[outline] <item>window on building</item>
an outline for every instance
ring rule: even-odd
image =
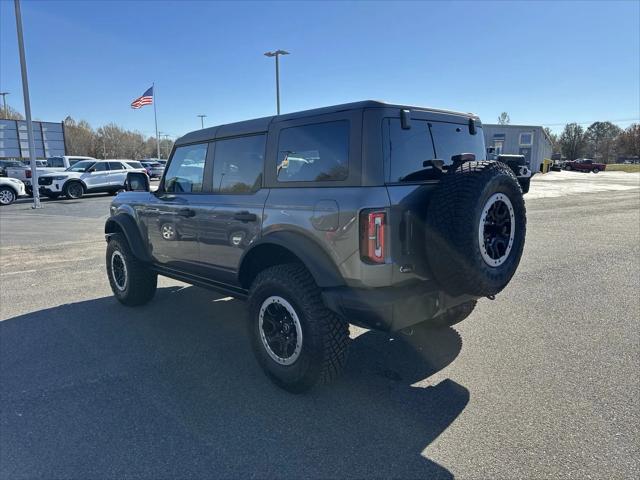
[[[277,178],[279,182],[322,181],[333,181],[346,179],[348,174],[349,130],[349,122],[345,120],[287,128],[281,131],[279,139],[277,167]]]
[[[203,183],[205,162],[208,146],[206,143],[185,146],[176,148],[165,175],[164,190],[168,192],[182,193],[201,192]]]
[[[254,135],[240,138],[216,141],[215,148],[213,179],[213,191],[218,193],[239,194],[254,192],[261,187],[266,143],[266,135]]]
[[[520,146],[530,146],[532,145],[533,137],[533,133],[529,132],[525,132],[527,133],[520,133],[519,140],[519,142]]]

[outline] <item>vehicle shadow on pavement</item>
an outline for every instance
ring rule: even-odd
[[[423,456],[422,451],[456,419],[469,401],[469,390],[448,379],[428,387],[411,386],[447,366],[461,351],[461,337],[451,328],[394,340],[380,332],[366,332],[352,340],[350,361],[343,376],[333,384],[296,397],[278,389],[263,375],[253,357],[245,331],[243,302],[224,299],[195,287],[159,289],[154,301],[145,307],[126,308],[110,297],[65,305],[0,321],[0,478],[118,478],[257,477],[366,478],[379,477],[414,478],[452,478],[450,471]]]

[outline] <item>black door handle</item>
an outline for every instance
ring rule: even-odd
[[[194,210],[187,208],[181,208],[183,209],[179,209],[177,213],[181,216],[191,218],[189,217],[194,217],[196,213]]]
[[[255,221],[257,220],[257,216],[254,214],[247,211],[242,211],[240,212],[236,212],[234,215],[234,219],[237,220],[244,222]]]

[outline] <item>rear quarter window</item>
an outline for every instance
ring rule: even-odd
[[[344,180],[348,177],[349,136],[350,122],[345,120],[313,124],[284,128],[279,135],[277,169],[276,174],[278,182],[295,182],[310,181],[315,182]]]
[[[481,127],[477,127],[475,135],[470,134],[468,125],[440,122],[429,122],[437,158],[443,160],[447,164],[451,164],[453,156],[465,153],[474,153],[476,160],[485,160],[486,156],[483,131]]]

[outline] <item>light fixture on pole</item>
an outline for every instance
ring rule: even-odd
[[[19,54],[20,60],[25,112],[27,126],[30,163],[32,175],[31,178],[34,204],[32,208],[41,208],[39,193],[35,145],[33,127],[31,115],[30,101],[28,84],[26,60],[24,46],[21,13],[19,0],[14,0]]]
[[[197,117],[200,117],[201,123],[201,128],[204,128],[204,124],[203,122],[205,117],[207,117],[207,115],[205,114],[198,114]]]
[[[279,55],[289,55],[290,53],[286,51],[280,49],[272,52],[271,51],[264,53],[265,56],[270,57],[275,57],[276,75],[276,96],[277,110],[277,114],[280,115],[280,99],[279,76]]]
[[[0,92],[1,97],[2,95],[3,103],[3,110],[4,118],[6,118],[8,117],[8,113],[6,101],[6,95],[8,95],[11,93],[9,92]]]
[[[162,132],[159,132],[160,136],[165,140],[166,144],[166,159],[170,158],[169,157],[170,151],[169,144],[170,143],[166,142],[170,137],[170,135]]]

